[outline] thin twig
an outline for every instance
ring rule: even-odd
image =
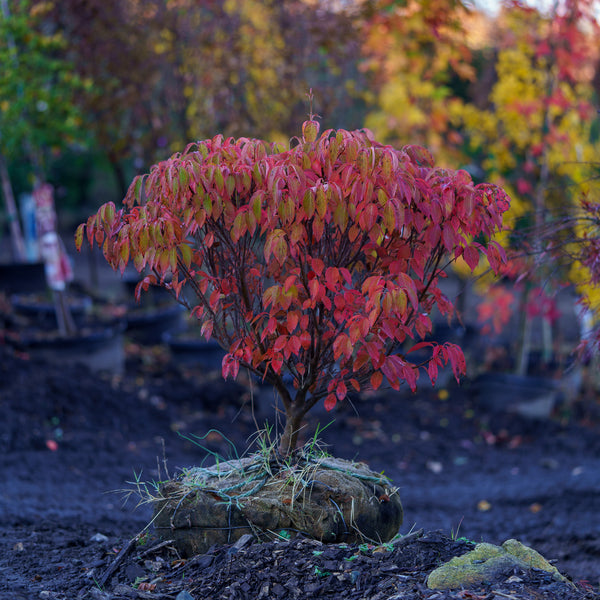
[[[155,553],[162,548],[171,544],[175,541],[173,540],[166,540],[157,544],[146,550],[142,553],[139,554],[139,558],[143,558],[151,554]]]
[[[506,598],[510,600],[518,600],[518,598],[516,596],[504,593],[497,590],[492,590],[492,593],[499,596]]]
[[[392,543],[395,549],[403,547],[407,545],[413,541],[420,538],[424,535],[424,529],[420,529],[401,537],[394,541]]]
[[[113,575],[123,562],[128,555],[134,548],[139,537],[137,534],[136,536],[130,539],[120,551],[117,556],[113,562],[103,574],[99,580],[99,584],[101,588],[104,587],[109,578]]]

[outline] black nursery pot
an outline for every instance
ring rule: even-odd
[[[46,285],[45,267],[43,262],[36,262],[34,263],[14,263],[0,264],[0,290],[7,294],[23,294],[41,292],[46,289]]]
[[[508,373],[496,373],[490,372],[479,375],[473,382],[475,391],[479,401],[486,408],[494,412],[507,412],[530,418],[548,418],[561,399],[561,392],[560,381],[541,376],[519,375]]]
[[[45,330],[55,330],[58,326],[55,304],[45,294],[34,293],[30,294],[15,294],[11,296],[10,300],[12,308],[17,314],[27,318],[31,326],[37,328]],[[70,313],[74,321],[75,325],[79,328],[85,326],[89,315],[93,307],[93,302],[90,297],[83,295],[76,295],[66,294],[67,301]]]
[[[149,307],[141,306],[139,307],[135,306],[130,308],[127,313],[127,336],[134,342],[147,345],[161,344],[165,333],[179,327],[182,321],[183,315],[183,307],[172,300],[164,304]]]
[[[222,366],[222,360],[225,354],[224,350],[216,341],[212,340],[207,341],[190,330],[184,329],[182,330],[179,329],[165,332],[162,337],[162,341],[168,346],[173,357],[177,364],[182,364],[190,366],[195,365],[207,370],[221,370]]]
[[[110,323],[89,324],[73,336],[61,336],[56,332],[29,329],[7,332],[6,341],[16,350],[33,359],[59,365],[71,365],[80,364],[87,367],[94,372],[108,372],[112,374],[122,374],[124,370],[124,364],[123,335],[125,327],[125,321],[115,321]]]

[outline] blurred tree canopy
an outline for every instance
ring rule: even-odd
[[[71,61],[78,77],[93,82],[93,87],[78,95],[77,103],[98,146],[108,156],[123,195],[131,175],[126,169],[129,164],[136,170],[147,169],[152,162],[192,140],[212,136],[215,132],[286,140],[294,132],[307,114],[306,94],[311,87],[317,89],[317,109],[348,127],[362,125],[360,90],[364,77],[359,69],[361,48],[358,34],[362,10],[341,11],[297,0],[282,2],[274,0],[62,0],[50,3],[49,17],[66,39],[65,58]]]
[[[0,47],[3,63],[9,66],[0,76],[0,149],[13,162],[29,147],[36,155],[86,141],[90,149],[107,157],[122,196],[132,176],[191,141],[216,134],[286,140],[295,133],[309,111],[307,95],[312,88],[315,95],[314,109],[327,127],[372,128],[378,138],[397,144],[416,143],[429,147],[442,163],[508,185],[517,199],[515,213],[532,204],[543,164],[554,180],[566,181],[564,162],[594,160],[600,127],[591,107],[597,102],[598,77],[593,0],[558,0],[551,15],[516,0],[502,0],[497,16],[478,11],[466,0],[86,0],[21,0],[12,2],[14,17],[3,21]]]
[[[68,145],[82,140],[81,129],[82,115],[75,101],[75,95],[86,87],[84,81],[75,74],[72,64],[65,58],[66,40],[60,31],[48,26],[48,14],[46,5],[26,0],[11,3],[9,12],[7,3],[3,2],[0,14],[0,118],[0,154],[12,160],[20,160],[29,164],[29,172],[43,180],[48,157]]]
[[[375,4],[371,17],[364,24],[364,43],[365,67],[372,75],[376,85],[372,91],[373,108],[367,117],[366,124],[378,137],[400,145],[410,143],[425,145],[438,157],[447,161],[459,139],[452,130],[449,115],[452,108],[468,100],[464,95],[476,74],[466,36],[468,10],[461,0],[428,0],[399,2],[395,0],[381,0]]]

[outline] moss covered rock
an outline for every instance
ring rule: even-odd
[[[486,583],[496,580],[518,568],[526,570],[531,569],[538,569],[548,572],[558,581],[567,581],[554,566],[549,563],[543,556],[515,539],[511,539],[498,546],[487,543],[477,544],[473,551],[452,559],[447,563],[434,570],[428,577],[427,584],[430,589],[453,589]]]

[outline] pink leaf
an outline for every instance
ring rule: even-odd
[[[479,263],[479,252],[477,247],[473,246],[468,246],[464,248],[463,255],[465,261],[471,270],[472,272],[476,268]]]
[[[328,412],[334,409],[336,405],[337,401],[335,394],[331,393],[326,396],[324,403],[324,407]]]
[[[338,400],[341,401],[346,397],[347,393],[347,388],[344,382],[345,381],[340,381],[340,382],[336,388],[336,393],[335,391]]]

